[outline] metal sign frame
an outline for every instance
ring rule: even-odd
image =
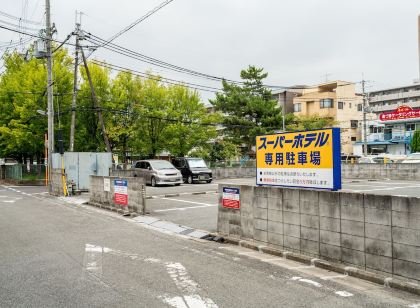
[[[257,135],[256,138],[256,185],[259,186],[287,187],[292,188],[304,188],[324,190],[330,190],[334,191],[342,189],[341,170],[341,149],[340,128],[333,127],[335,128],[328,128],[315,130],[299,131],[270,134]],[[319,132],[323,131],[330,131],[332,138],[331,154],[332,160],[332,177],[333,183],[332,187],[323,188],[323,187],[304,186],[296,185],[267,184],[263,184],[259,183],[258,178],[258,174],[259,170],[258,165],[258,138],[264,136],[277,136],[291,134],[304,133]],[[277,168],[280,169],[288,169],[286,168]]]

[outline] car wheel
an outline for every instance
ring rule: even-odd
[[[176,186],[180,186],[182,184],[178,183],[176,184],[174,185]]]
[[[152,177],[151,180],[151,185],[152,187],[156,187],[157,184],[156,181],[155,177]]]
[[[188,176],[187,180],[188,184],[193,184],[193,179],[191,175],[189,176]]]
[[[212,180],[208,180],[205,182],[210,183],[212,182]]]

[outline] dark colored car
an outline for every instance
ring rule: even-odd
[[[191,184],[195,182],[199,182],[204,181],[208,183],[212,183],[212,172],[207,166],[203,159],[199,158],[187,158],[183,157],[181,158],[174,158],[172,161],[173,165],[181,172],[184,182]]]

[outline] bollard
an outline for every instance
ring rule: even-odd
[[[388,158],[386,157],[384,157],[384,164],[387,164],[388,162]]]
[[[145,184],[142,184],[142,190],[141,188],[142,196],[142,208],[141,212],[143,212],[140,214],[145,215],[146,213],[146,193]]]

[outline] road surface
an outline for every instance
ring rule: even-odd
[[[0,185],[0,307],[9,307],[207,307],[420,307],[420,298],[416,296],[334,273],[235,246],[200,240],[194,240],[167,232],[163,233],[143,227],[132,219],[122,217],[114,213],[85,205],[71,204],[45,195],[42,188],[28,187],[12,187]]]

